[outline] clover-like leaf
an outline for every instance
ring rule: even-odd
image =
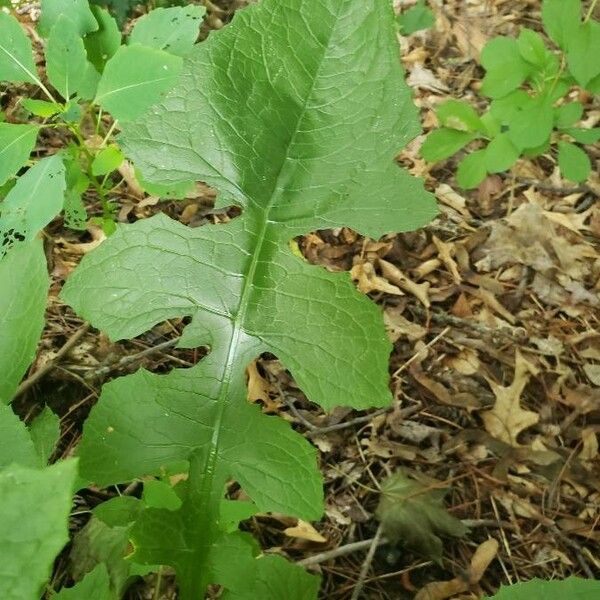
[[[371,236],[418,228],[436,214],[432,196],[393,162],[396,152],[418,132],[415,110],[399,64],[391,6],[378,0],[321,0],[313,2],[266,0],[238,13],[233,22],[193,49],[173,90],[143,118],[124,126],[122,145],[147,180],[171,186],[199,179],[218,189],[217,207],[238,204],[243,214],[227,224],[190,229],[162,215],[122,228],[84,259],[67,284],[62,296],[80,313],[115,339],[136,336],[168,318],[192,316],[180,346],[210,346],[210,354],[195,367],[160,376],[143,372],[108,383],[87,422],[80,450],[83,476],[105,484],[190,466],[186,492],[179,510],[146,509],[132,529],[136,561],[175,565],[184,599],[200,597],[215,571],[205,569],[231,540],[219,525],[224,486],[229,477],[238,481],[261,511],[278,511],[310,519],[322,514],[322,491],[313,448],[283,422],[246,402],[245,368],[260,352],[271,351],[281,359],[310,399],[327,408],[342,404],[363,408],[389,404],[387,361],[390,350],[379,309],[355,289],[347,273],[331,273],[305,262],[289,249],[292,237],[322,228],[346,225]],[[232,590],[231,582],[212,580]]]
[[[443,504],[443,499],[447,490],[432,486],[427,486],[399,471],[382,482],[380,500],[375,514],[381,523],[386,536],[393,542],[400,542],[439,562],[442,556],[442,542],[438,535],[447,535],[457,537],[465,536],[469,529],[459,520],[448,513]]]

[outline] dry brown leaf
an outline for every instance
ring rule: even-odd
[[[523,390],[527,384],[531,374],[535,374],[534,368],[517,349],[515,359],[515,368],[514,379],[511,385],[507,387],[499,385],[490,379],[486,378],[496,398],[494,408],[483,413],[482,417],[485,428],[492,436],[514,447],[521,447],[516,438],[521,432],[539,421],[539,415],[534,412],[522,409],[520,403]]]
[[[250,402],[254,402],[263,401],[265,412],[277,412],[281,405],[280,401],[271,399],[270,394],[272,390],[271,384],[260,373],[257,367],[256,359],[249,364],[246,371],[248,379],[247,388],[247,397]]]
[[[400,289],[413,295],[428,309],[431,304],[427,294],[430,286],[429,282],[418,284],[414,282],[409,278],[397,267],[393,264],[380,258],[378,262],[381,268],[383,276],[388,280],[397,285]]]
[[[445,600],[455,595],[468,591],[471,586],[477,584],[481,579],[490,564],[497,554],[499,546],[498,542],[494,539],[488,539],[479,546],[472,557],[470,567],[467,572],[468,580],[460,577],[457,577],[449,581],[441,582],[433,582],[423,587],[415,596],[415,600]]]
[[[358,289],[363,293],[368,293],[376,291],[383,292],[395,295],[405,295],[398,287],[391,284],[385,279],[377,274],[372,263],[366,262],[362,262],[353,266],[350,272],[351,276],[357,283]]]
[[[296,526],[287,528],[284,530],[284,534],[289,537],[311,541],[311,542],[324,543],[328,541],[309,523],[299,519]]]
[[[455,253],[454,246],[453,244],[443,242],[434,235],[432,240],[438,252],[440,258],[452,276],[453,281],[457,284],[462,283],[462,278],[458,270],[457,264],[453,257]]]
[[[390,341],[395,342],[402,337],[406,337],[410,341],[416,341],[422,339],[427,334],[427,330],[417,323],[411,322],[402,315],[402,308],[398,307],[387,307],[384,311],[384,321]]]

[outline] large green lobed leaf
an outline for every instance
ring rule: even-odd
[[[0,597],[4,600],[39,600],[44,585],[50,575],[55,557],[68,540],[68,517],[72,500],[72,488],[76,474],[77,461],[73,459],[53,465],[42,470],[13,465],[0,471],[0,546],[3,555],[0,564]]]
[[[195,178],[219,189],[218,206],[239,205],[244,214],[227,224],[190,229],[162,215],[123,228],[85,258],[67,283],[62,296],[82,315],[115,339],[136,336],[168,318],[192,316],[180,346],[210,346],[210,355],[193,368],[159,376],[143,372],[108,383],[87,422],[80,451],[82,474],[106,485],[191,463],[187,493],[178,511],[146,510],[134,528],[136,561],[150,563],[168,562],[177,568],[182,598],[198,598],[208,582],[216,582],[233,591],[233,581],[214,579],[214,569],[202,569],[197,565],[212,564],[229,538],[219,528],[221,500],[227,478],[236,478],[261,511],[276,511],[314,519],[322,513],[322,491],[313,448],[283,422],[246,404],[245,366],[261,352],[270,351],[280,358],[310,399],[326,408],[344,404],[358,408],[386,405],[391,399],[386,365],[390,349],[378,308],[355,290],[347,273],[330,273],[293,255],[288,244],[293,237],[319,228],[348,226],[373,237],[420,227],[436,213],[431,195],[394,163],[395,153],[418,133],[416,114],[400,66],[391,7],[382,0],[266,0],[237,14],[232,24],[193,49],[172,92],[140,120],[124,126],[123,146],[147,180],[175,186]]]
[[[582,579],[574,577],[569,578],[561,581],[547,581],[536,579],[504,587],[490,600],[596,600],[600,595],[600,581]]]

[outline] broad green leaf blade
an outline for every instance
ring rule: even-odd
[[[110,588],[110,583],[108,571],[104,564],[98,564],[91,572],[86,575],[82,581],[71,587],[61,589],[56,595],[52,596],[53,600],[113,600],[114,596]]]
[[[586,152],[574,144],[566,142],[559,142],[558,162],[562,175],[566,178],[574,182],[579,183],[585,181],[591,172],[591,162]]]
[[[39,33],[44,37],[48,37],[61,16],[67,16],[76,24],[76,29],[80,36],[84,36],[88,33],[98,30],[99,26],[91,10],[87,0],[42,0],[41,5],[41,14],[38,26]]]
[[[0,261],[10,248],[22,242],[30,242],[60,211],[63,205],[65,186],[65,171],[62,159],[58,154],[43,159],[38,162],[19,178],[15,185],[0,205]]]
[[[542,21],[547,34],[556,44],[564,50],[568,48],[570,44],[575,38],[581,22],[581,0],[543,0],[542,7]]]
[[[420,226],[435,214],[433,198],[394,164],[394,155],[418,131],[415,111],[400,68],[391,6],[378,0],[323,0],[317,3],[266,0],[238,13],[232,23],[193,48],[175,89],[138,122],[124,126],[123,144],[145,176],[164,185],[201,180],[219,189],[218,207],[234,203],[244,208],[240,217],[225,225],[189,229],[162,216],[120,229],[82,262],[64,289],[65,300],[115,339],[134,335],[169,317],[189,315],[193,319],[184,332],[183,346],[210,345],[210,354],[195,367],[161,377],[143,372],[108,385],[90,416],[80,452],[88,478],[130,478],[189,460],[190,472],[182,509],[170,514],[174,531],[185,531],[185,540],[176,534],[154,538],[152,550],[139,543],[137,553],[162,552],[186,586],[181,599],[201,597],[207,583],[205,569],[212,545],[220,538],[219,515],[225,482],[234,477],[261,509],[314,517],[322,511],[321,492],[313,449],[287,426],[246,404],[245,367],[259,353],[270,350],[280,358],[310,399],[323,405],[380,406],[390,402],[387,367],[390,348],[378,308],[357,292],[346,273],[330,273],[293,255],[288,244],[294,236],[319,228],[347,225],[373,236]],[[146,426],[139,436],[140,413]]]
[[[464,101],[452,100],[448,100],[437,107],[436,112],[437,117],[441,125],[448,128],[463,131],[469,131],[473,132],[483,130],[483,125],[477,113],[470,104]]]
[[[600,74],[600,61],[598,58],[600,55],[600,22],[594,21],[588,21],[579,28],[574,37],[569,43],[567,55],[567,61],[570,72],[578,83],[584,88]]]
[[[491,173],[497,173],[505,171],[511,168],[517,160],[519,156],[519,150],[512,142],[507,133],[502,133],[492,139],[485,151],[486,170]]]
[[[111,113],[113,117],[122,121],[132,120],[140,116],[151,106],[157,102],[174,84],[182,66],[181,58],[158,49],[137,45],[121,46],[112,58],[108,60],[98,86],[95,102]]]
[[[2,550],[2,560],[0,564],[0,597],[4,600],[39,600],[44,585],[49,577],[55,557],[68,540],[68,520],[72,499],[72,488],[76,475],[77,460],[67,460],[41,470],[27,468],[14,465],[0,472],[0,546]]]
[[[44,318],[49,282],[45,257],[41,240],[34,240],[27,244],[19,244],[0,260],[0,342],[0,403],[11,402],[18,385],[34,357],[39,339],[44,326]]]
[[[108,384],[104,388],[101,401],[86,423],[84,437],[79,449],[82,475],[102,486],[128,481],[137,476],[159,474],[187,460],[197,448],[208,449],[219,417],[218,388],[210,379],[216,366],[213,362],[226,357],[212,355],[190,371],[175,371],[167,376],[159,377],[143,371]],[[261,414],[257,406],[241,403],[221,416],[224,423],[219,446],[219,468],[238,481],[262,511],[286,512],[305,519],[315,519],[321,515],[322,494],[321,481],[316,466],[316,455],[313,447],[281,420]],[[240,389],[234,391],[243,394],[244,381],[230,382]],[[140,415],[135,424],[129,421],[134,411]],[[124,397],[129,398],[128,407],[120,406]],[[288,482],[285,487],[280,486],[282,481]],[[139,439],[146,440],[140,447]]]
[[[239,586],[240,589],[233,591],[227,591],[222,595],[222,600],[255,600],[259,598],[263,600],[279,600],[283,598],[287,600],[313,600],[317,595],[319,590],[320,578],[309,574],[301,568],[276,555],[271,555],[255,559],[256,567],[253,577]]]
[[[50,33],[45,52],[46,60],[46,68],[49,81],[65,100],[69,100],[78,90],[84,78],[87,61],[87,56],[83,41],[74,22],[67,15],[60,15]]]
[[[14,176],[17,172],[27,161],[35,145],[39,128],[37,125],[0,123],[0,185],[2,185],[10,178]]]
[[[25,425],[8,405],[0,404],[0,438],[2,442],[0,446],[0,472],[9,465],[14,464],[26,467],[36,468],[40,466],[40,461],[28,431]]]
[[[502,98],[520,86],[525,80],[530,72],[530,68],[521,56],[516,39],[505,37],[497,37],[488,42],[482,51],[480,60],[482,65],[486,70],[486,74],[483,80],[481,89],[482,93],[492,98]]]
[[[441,128],[433,131],[428,135],[421,148],[421,154],[424,159],[430,162],[436,162],[448,158],[472,141],[476,137],[473,133],[466,131],[460,131],[456,129]]]
[[[376,512],[376,516],[383,526],[385,535],[394,542],[399,541],[440,563],[442,555],[442,542],[438,535],[461,537],[468,533],[468,528],[446,511],[443,504],[444,490],[432,488],[407,476],[402,470],[386,478],[381,485],[381,495]]]
[[[580,579],[580,578],[571,577],[561,581],[549,581],[537,579],[504,587],[494,596],[489,600],[596,600],[600,595],[600,581]]]
[[[482,149],[474,152],[468,155],[459,163],[457,171],[457,180],[460,186],[466,189],[470,189],[478,186],[483,180],[487,174],[486,157],[486,150]]]
[[[202,19],[206,11],[204,7],[193,5],[183,7],[157,8],[151,11],[136,21],[128,40],[128,44],[139,44],[163,50],[175,55],[184,56],[189,53],[197,39]]]
[[[34,419],[30,426],[29,431],[33,444],[41,465],[46,465],[54,451],[60,435],[60,419],[47,405],[42,412]]]
[[[39,81],[33,58],[32,45],[18,21],[12,16],[0,10],[0,81],[38,83]]]
[[[84,41],[88,59],[98,72],[102,72],[107,61],[114,55],[121,45],[121,33],[115,20],[107,10],[95,5],[90,6],[98,25],[98,29],[85,36]]]

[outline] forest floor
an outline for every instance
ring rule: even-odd
[[[432,166],[418,156],[422,135],[400,154],[399,162],[424,180],[439,202],[440,217],[421,231],[371,240],[345,229],[315,232],[298,241],[307,259],[333,270],[350,270],[359,287],[381,307],[394,348],[389,365],[395,401],[389,410],[359,414],[343,408],[326,414],[308,402],[275,357],[265,355],[248,368],[250,400],[261,403],[266,412],[282,416],[317,445],[326,486],[326,516],[319,523],[307,524],[276,515],[259,516],[246,523],[265,549],[308,564],[323,576],[322,599],[349,600],[370,546],[378,545],[363,582],[362,599],[474,600],[495,592],[500,585],[536,578],[594,577],[600,575],[600,463],[597,456],[600,425],[600,179],[595,172],[586,185],[575,187],[560,178],[553,156],[519,161],[508,176],[491,175],[474,192],[462,193],[454,179],[456,163],[451,160]],[[32,374],[54,359],[53,368],[22,390],[17,409],[24,415],[43,399],[61,416],[63,456],[76,446],[83,421],[106,381],[141,367],[160,373],[199,361],[199,351],[172,348],[184,325],[175,319],[130,342],[115,344],[83,323],[57,298],[61,285],[82,257],[101,242],[104,234],[94,227],[83,233],[66,230],[58,219],[47,230],[46,245],[53,281],[47,326]],[[463,98],[481,109],[485,104],[477,92],[483,72],[477,60],[484,43],[496,35],[515,35],[522,25],[541,31],[539,0],[435,0],[435,27],[400,39],[402,59],[427,133],[435,124],[434,107],[447,98]],[[445,509],[469,525],[469,532],[460,538],[443,538],[443,560],[438,564],[408,548],[372,541],[379,527],[374,517],[381,479],[400,470],[433,489],[446,488]],[[210,212],[214,192],[204,187],[185,201],[162,203],[124,187],[118,220],[131,222],[162,210],[191,227],[227,217]],[[91,489],[78,496],[80,512],[117,492]],[[216,3],[208,14],[213,27],[229,19],[231,2]],[[129,599],[152,598],[154,580],[150,578],[131,589]],[[600,121],[599,100],[581,96],[593,125]],[[163,577],[163,599],[175,597],[168,574]],[[57,562],[56,577],[62,577],[69,560],[66,551]],[[593,163],[600,162],[600,149],[591,149]],[[86,521],[78,516],[72,522],[74,531]],[[3,108],[9,111],[13,99],[4,97]]]

